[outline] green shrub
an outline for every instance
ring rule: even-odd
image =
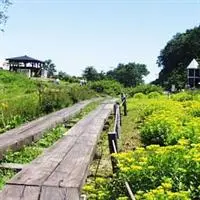
[[[70,106],[68,105],[72,104],[72,100],[70,96],[69,95],[68,91],[64,90],[66,89],[56,88],[47,88],[41,92],[40,97],[40,103],[39,101],[41,111],[44,113],[49,113],[55,110],[65,107]]]
[[[142,93],[136,93],[134,96],[135,99],[142,99],[146,98],[146,95]]]
[[[154,99],[155,97],[155,99],[161,97],[161,94],[157,92],[150,92],[148,95],[149,100],[150,99]]]
[[[185,109],[187,113],[193,117],[200,117],[200,102],[196,101],[185,101],[187,102],[183,102],[182,104]]]
[[[176,101],[181,101],[179,102],[186,101],[193,100],[193,95],[186,92],[181,92],[176,94],[175,94],[171,96],[172,99]]]
[[[119,82],[112,80],[102,80],[100,81],[90,82],[89,84],[90,88],[99,93],[104,93],[110,95],[119,95],[121,92],[123,88],[123,87]]]
[[[74,86],[69,88],[68,91],[69,96],[72,100],[73,103],[75,103],[81,100],[83,100],[91,98],[95,96],[96,95],[94,91],[90,89],[89,88],[88,86],[84,86],[74,85]]]
[[[1,190],[7,181],[12,177],[13,177],[16,172],[12,171],[14,170],[6,169],[0,169],[0,190]]]
[[[128,96],[132,97],[137,93],[149,94],[149,93],[153,92],[157,92],[161,94],[163,93],[163,89],[160,87],[155,85],[147,84],[142,84],[144,85],[140,85],[133,88],[128,88],[126,91],[127,94],[128,92]]]
[[[153,114],[145,120],[140,132],[141,134],[142,142],[147,145],[154,144],[158,144],[162,145],[166,144],[167,138],[172,135],[173,135],[173,132],[178,132],[178,128],[180,125],[180,121],[177,116],[172,116],[170,112],[160,112],[162,113],[157,113]]]
[[[184,126],[181,129],[181,131],[179,135],[180,135],[179,138],[181,137],[185,137],[184,138],[189,140],[194,143],[196,143],[200,142],[200,118],[191,118],[190,121],[186,122]]]

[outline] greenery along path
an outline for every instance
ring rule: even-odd
[[[1,161],[1,163],[15,163],[28,164],[44,151],[44,150],[52,145],[59,139],[64,136],[68,129],[64,127],[67,125],[65,124],[60,124],[60,125],[45,133],[44,134],[41,139],[36,142],[29,145],[25,146],[20,150],[14,152],[10,150],[6,153]],[[68,121],[74,122],[72,123],[77,122],[84,117],[91,111],[93,110],[99,105],[100,101],[95,101],[97,102],[90,103],[77,114],[72,118]],[[1,169],[0,172],[0,188],[2,188],[7,180],[9,180],[16,172],[12,170],[5,169]]]
[[[121,133],[122,143],[126,145],[121,149],[125,152],[114,155],[120,164],[118,164],[119,170],[112,178],[107,170],[101,170],[97,177],[88,183],[85,187],[85,191],[88,195],[90,199],[108,200],[112,199],[125,200],[130,198],[123,182],[128,181],[134,194],[136,194],[136,199],[149,200],[187,200],[200,199],[200,145],[200,98],[199,94],[195,94],[181,93],[174,95],[170,98],[154,93],[153,93],[147,96],[142,94],[135,95],[135,98],[128,100],[128,113],[129,117],[123,119],[123,123],[122,127],[127,123],[133,124],[132,129],[128,126]],[[135,116],[134,120],[130,118]],[[138,134],[137,138],[134,134]],[[123,132],[126,129],[127,133]],[[105,140],[107,143],[107,136]]]
[[[49,199],[78,199],[80,189],[85,179],[90,161],[92,159],[97,140],[103,128],[105,121],[108,117],[113,107],[113,102],[107,104],[103,103],[95,110],[69,130],[67,134],[54,145],[51,147],[29,165],[27,166],[11,180],[7,184],[0,196],[3,199],[8,199],[16,195],[17,199],[29,199],[30,195],[29,191],[35,191],[33,194],[32,199]]]

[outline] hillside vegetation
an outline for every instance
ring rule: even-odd
[[[22,123],[33,119],[40,116],[62,108],[66,107],[75,103],[81,100],[87,99],[95,96],[95,92],[86,86],[80,87],[78,84],[74,83],[61,82],[59,85],[52,82],[44,81],[40,79],[36,80],[34,79],[30,79],[23,75],[23,74],[0,70],[0,133],[12,128],[13,128]]]

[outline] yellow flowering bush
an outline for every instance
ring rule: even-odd
[[[181,121],[175,116],[172,117],[169,112],[169,114],[167,114],[168,112],[160,112],[162,113],[153,114],[147,118],[142,126],[141,131],[141,137],[144,144],[148,145],[153,144],[157,144],[164,145],[166,141],[168,136],[173,134],[174,130],[176,132],[178,132],[178,128],[181,124]]]
[[[128,181],[130,184],[133,192],[137,195],[138,199],[149,199],[147,200],[156,199],[194,199],[200,196],[200,191],[198,188],[200,184],[200,144],[191,144],[188,140],[182,139],[178,141],[178,144],[171,146],[167,146],[151,145],[144,148],[137,148],[135,151],[117,154],[113,154],[118,161],[119,172],[117,174],[115,182],[118,185],[122,185],[123,182]],[[143,191],[141,195],[138,194],[138,191]],[[123,187],[119,189],[118,190],[123,192]],[[160,197],[163,195],[163,198]]]
[[[158,187],[158,188],[148,191],[150,192],[144,193],[137,193],[136,198],[138,200],[191,200],[191,198],[189,196],[189,192],[185,191],[174,192],[166,190],[161,186]]]
[[[107,178],[103,178],[97,177],[96,179],[91,182],[86,184],[83,188],[83,192],[86,193],[88,199],[93,200],[109,200],[111,198],[110,193],[110,182],[111,180]]]
[[[186,92],[182,92],[172,95],[172,98],[173,100],[182,102],[183,101],[193,100],[194,98],[194,96],[193,95]]]
[[[200,111],[200,102],[196,101],[189,101],[179,102],[168,99],[163,100],[163,99],[157,100],[159,99],[149,100],[148,99],[144,102],[140,103],[134,102],[136,107],[137,105],[141,108],[138,112],[139,116],[141,138],[143,143],[147,145],[153,144],[168,145],[176,144],[179,139],[184,138],[188,139],[196,143],[200,142]]]
[[[181,94],[176,94],[169,98],[165,96],[157,98],[148,98],[146,96],[139,94],[139,98],[128,99],[128,107],[129,111],[135,111],[135,115],[142,142],[143,142],[144,146],[136,148],[136,150],[112,155],[116,158],[118,165],[118,171],[112,179],[102,182],[93,194],[95,193],[95,198],[100,200],[103,192],[104,196],[102,197],[106,200],[115,199],[119,200],[129,199],[129,195],[125,186],[125,181],[127,181],[136,197],[136,200],[193,200],[200,199],[200,101],[191,94],[185,93],[179,93]]]
[[[156,188],[151,190],[147,192],[142,191],[138,191],[136,194],[136,199],[138,200],[142,199],[140,200],[187,200],[191,199],[190,196],[190,192],[186,191],[182,191],[176,192],[172,191],[172,180],[170,179],[165,179],[163,183],[161,183],[161,185]]]

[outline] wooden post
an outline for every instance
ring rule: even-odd
[[[111,132],[109,133],[108,134],[108,138],[109,146],[110,154],[115,153],[119,152],[118,151],[117,140],[117,136],[116,132]],[[117,171],[117,162],[115,158],[111,156],[111,160],[113,171],[113,173],[116,173]]]
[[[115,123],[115,128],[114,132],[115,132],[118,140],[119,137],[119,130],[118,117],[118,113],[116,114]],[[115,111],[118,112],[118,110]]]
[[[120,119],[120,106],[118,106],[116,112],[115,126],[114,133],[115,131],[117,135],[117,139],[119,139],[120,135],[120,129],[121,127],[120,122],[121,124]]]
[[[116,102],[113,107],[114,118],[114,120],[116,116],[117,104]]]
[[[114,117],[115,120],[114,125],[114,131],[112,132],[116,132],[117,136],[118,139],[119,137],[120,123],[119,124],[120,120],[120,107],[119,103],[116,103],[114,106],[115,119]]]
[[[121,131],[121,127],[120,122],[121,124],[120,120],[121,122],[120,115],[120,110],[118,110],[117,123],[117,133],[118,139],[119,139]]]
[[[121,112],[121,108],[119,106],[119,114],[120,122],[120,126],[122,126],[122,121]]]
[[[124,116],[127,116],[127,110],[126,97],[124,97],[123,102],[124,112]]]

